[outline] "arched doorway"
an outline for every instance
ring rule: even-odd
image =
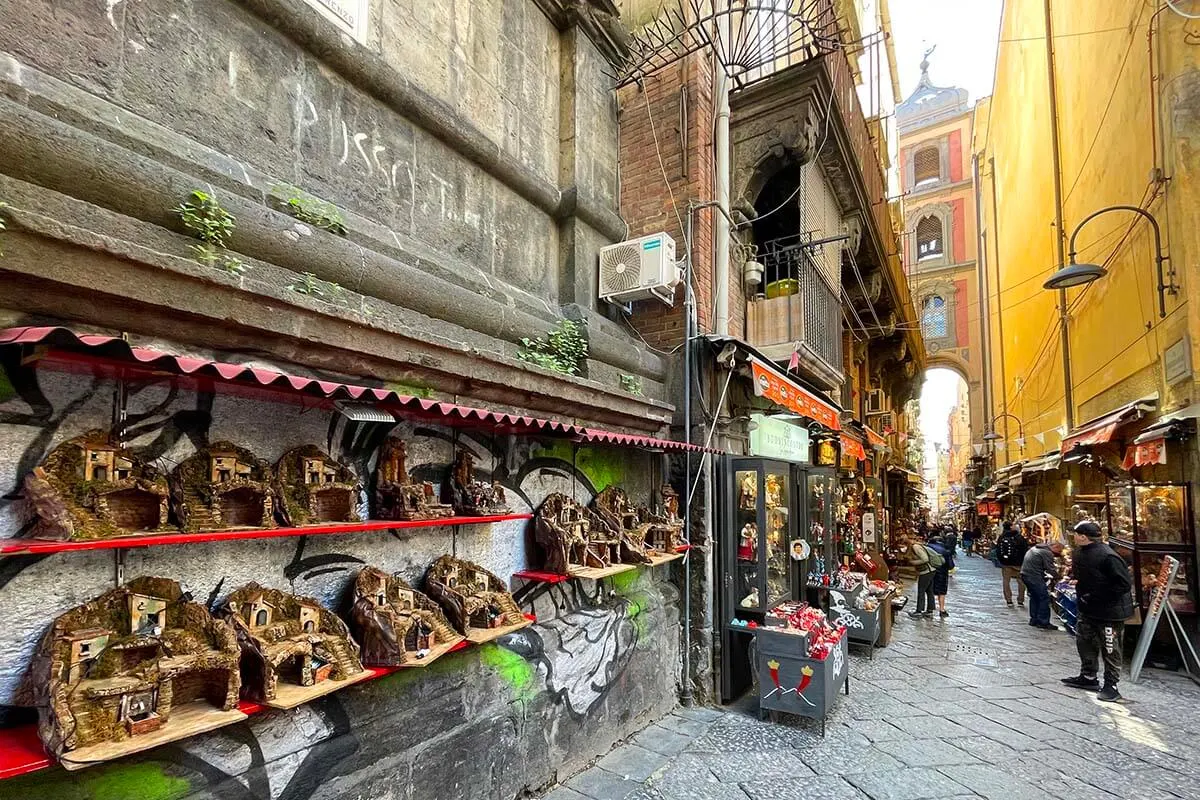
[[[928,482],[928,496],[931,518],[952,519],[958,506],[965,502],[968,488],[967,471],[973,455],[971,434],[970,401],[967,381],[957,365],[934,366],[926,371],[920,399],[920,428],[924,442],[924,476]]]

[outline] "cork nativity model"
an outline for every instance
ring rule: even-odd
[[[375,567],[367,567],[360,571],[355,581],[351,620],[355,636],[362,646],[362,661],[369,666],[388,667],[402,666],[419,667],[426,666],[464,641],[464,637],[453,628],[437,603],[402,580]]]

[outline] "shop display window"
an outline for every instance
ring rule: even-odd
[[[1179,560],[1180,565],[1169,599],[1174,610],[1183,615],[1196,613],[1196,568],[1190,507],[1190,485],[1181,483],[1134,483],[1110,485],[1107,490],[1110,545],[1129,563],[1134,581],[1134,595],[1143,611],[1147,608],[1152,597],[1163,558],[1169,555]]]

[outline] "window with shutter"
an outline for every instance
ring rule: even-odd
[[[917,224],[915,233],[916,237],[917,257],[918,261],[940,257],[944,254],[942,222],[936,217],[928,216],[921,219]]]
[[[940,166],[940,155],[937,147],[926,147],[916,152],[914,159],[914,181],[917,186],[939,181],[941,177]]]

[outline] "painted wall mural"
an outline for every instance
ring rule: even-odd
[[[70,774],[57,768],[0,783],[0,797],[123,798],[213,797],[282,800],[293,798],[444,798],[447,784],[462,798],[514,797],[529,781],[547,783],[570,758],[586,759],[674,705],[679,655],[679,600],[666,568],[625,573],[601,583],[516,584],[515,600],[539,622],[484,646],[446,656],[430,665],[352,687],[289,711],[267,711],[235,725],[137,756]],[[200,449],[216,441],[234,441],[273,463],[291,448],[314,443],[360,475],[359,513],[365,515],[378,448],[388,434],[405,439],[411,477],[440,485],[458,447],[472,452],[477,480],[500,482],[514,512],[532,512],[549,493],[563,492],[586,504],[605,486],[619,484],[633,497],[647,497],[660,480],[656,458],[627,451],[406,423],[389,427],[349,421],[336,412],[178,388],[154,381],[127,385],[129,447],[164,473]],[[363,565],[378,565],[417,586],[427,566],[446,551],[484,566],[504,578],[534,562],[532,535],[525,520],[483,526],[447,526],[383,532],[127,549],[125,575],[174,576],[200,601],[215,607],[232,589],[252,581],[310,597],[345,614],[353,577]],[[75,436],[112,425],[115,383],[91,376],[36,370],[0,349],[0,537],[20,536],[31,527],[21,481],[49,450]],[[0,723],[30,720],[27,669],[35,645],[53,617],[113,587],[114,555],[106,550],[0,559]]]

